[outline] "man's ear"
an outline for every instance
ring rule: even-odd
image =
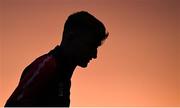
[[[69,41],[71,41],[75,39],[76,37],[76,33],[72,31],[67,33],[66,34],[66,39]]]

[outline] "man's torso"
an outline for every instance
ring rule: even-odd
[[[69,106],[70,102],[69,95],[70,97],[70,89],[71,83],[67,76],[63,66],[61,66],[61,62],[54,56],[50,53],[48,53],[38,58],[27,67],[25,69],[22,74],[20,81],[17,88],[15,90],[11,96],[8,100],[5,106]]]

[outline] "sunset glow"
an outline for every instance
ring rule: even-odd
[[[83,10],[87,11],[95,16],[104,23],[109,33],[109,37],[98,50],[98,56],[96,60],[92,60],[87,68],[83,68],[77,67],[72,78],[71,95],[71,106],[153,106],[180,106],[180,27],[179,29],[180,21],[180,0],[85,0],[15,0],[0,0],[0,84],[0,107],[4,105],[6,101],[18,84],[23,69],[34,60],[41,55],[47,53],[57,45],[60,44],[64,23],[68,16],[74,12]]]

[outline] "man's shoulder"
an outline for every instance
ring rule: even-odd
[[[45,55],[42,55],[34,60],[32,63],[25,68],[21,76],[21,80],[22,79],[28,74],[37,74],[37,75],[43,72],[43,73],[51,71],[55,71],[57,66],[57,63],[55,57],[52,57],[54,56],[47,54],[43,54]]]
[[[47,54],[43,54],[45,55],[42,55],[34,60],[31,64],[41,64],[41,65],[46,63],[47,64],[52,65],[56,63],[56,60],[54,56]]]
[[[34,60],[29,66],[29,67],[34,68],[39,68],[44,66],[48,66],[49,68],[49,66],[54,67],[56,66],[56,61],[55,57],[52,57],[54,56],[47,54],[43,54],[45,55],[42,55]]]

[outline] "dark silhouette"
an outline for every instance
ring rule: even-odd
[[[17,87],[13,93],[7,101],[4,107],[17,107],[22,106],[27,107],[43,107],[52,106],[56,107],[58,106],[65,107],[69,107],[70,103],[70,95],[71,77],[76,66],[86,67],[89,61],[93,58],[95,59],[97,56],[97,49],[101,44],[108,36],[108,33],[106,33],[105,26],[97,19],[93,16],[87,12],[81,11],[70,15],[65,23],[64,27],[63,36],[61,44],[57,46],[52,50],[48,53],[38,58],[25,68],[20,79],[20,81]]]

